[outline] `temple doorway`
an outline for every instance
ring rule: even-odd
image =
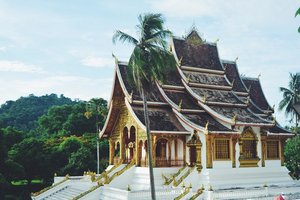
[[[168,140],[166,139],[159,139],[156,143],[155,156],[156,154],[156,166],[159,167],[169,166],[168,157],[168,153],[167,149],[168,145]]]
[[[190,166],[194,166],[196,163],[196,146],[190,146],[189,150],[190,160]]]

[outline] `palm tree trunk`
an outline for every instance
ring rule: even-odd
[[[141,91],[143,100],[144,114],[146,130],[147,138],[147,144],[148,158],[149,172],[150,176],[151,194],[152,200],[156,200],[155,189],[154,178],[152,162],[152,144],[150,134],[150,124],[148,112],[147,101],[146,97],[144,93],[144,89],[142,87]]]

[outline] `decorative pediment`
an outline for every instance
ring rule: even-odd
[[[192,138],[187,142],[187,145],[201,145],[201,142],[199,137],[197,131],[194,131]]]
[[[251,127],[245,127],[245,128],[242,134],[241,135],[241,139],[246,139],[257,140],[257,139],[256,135]]]
[[[193,27],[190,33],[187,35],[186,40],[189,44],[194,45],[199,45],[203,43],[203,40],[202,39],[195,28]]]

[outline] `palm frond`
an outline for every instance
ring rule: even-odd
[[[133,45],[137,45],[138,44],[138,40],[137,40],[133,37],[128,34],[123,32],[119,30],[117,30],[114,34],[112,39],[113,43],[116,43],[117,40],[121,41],[122,43],[126,42]]]
[[[300,9],[299,7],[295,14],[295,16],[296,18],[299,14],[300,16]]]

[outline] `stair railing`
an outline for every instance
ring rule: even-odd
[[[104,183],[107,184],[108,184],[115,178],[122,174],[128,169],[135,165],[135,158],[133,158],[130,163],[125,166],[125,167],[120,170],[116,172],[110,177],[107,178],[109,179],[106,179]]]
[[[190,192],[190,187],[185,187],[183,192],[178,196],[173,199],[175,200],[180,200],[181,199]]]
[[[173,184],[174,187],[177,187],[189,174],[190,176],[190,173],[194,170],[195,166],[193,167],[192,167],[183,175],[176,181],[176,179],[174,179]]]

